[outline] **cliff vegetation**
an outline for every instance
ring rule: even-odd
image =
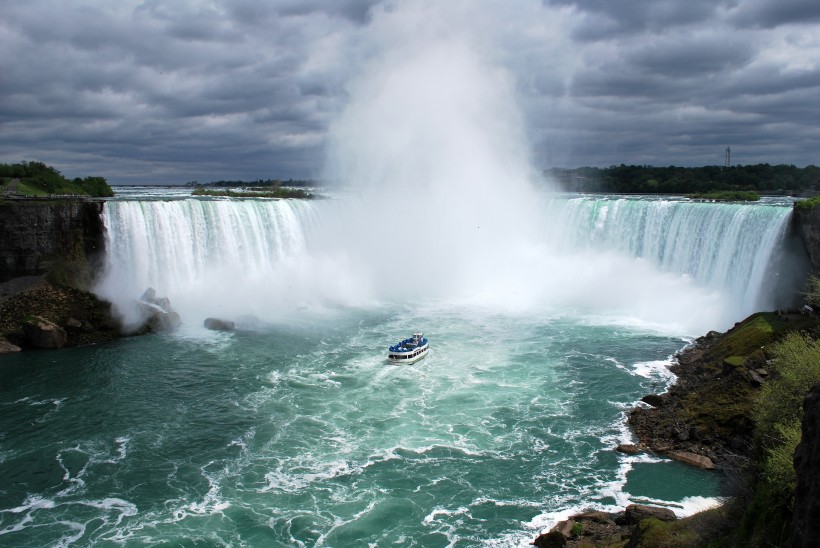
[[[54,195],[82,195],[94,197],[109,197],[115,195],[104,177],[92,176],[70,179],[63,176],[57,169],[40,162],[22,162],[15,164],[0,164],[0,194],[15,196],[40,197]]]
[[[795,450],[799,442],[810,442],[802,432],[804,399],[815,384],[820,383],[820,318],[807,308],[801,312],[758,313],[737,324],[725,334],[711,333],[680,354],[674,370],[679,377],[675,385],[655,402],[657,407],[635,409],[629,417],[644,448],[660,453],[670,454],[678,449],[690,451],[714,458],[730,496],[723,508],[706,512],[712,525],[705,537],[702,530],[678,531],[687,521],[673,527],[668,524],[646,523],[634,531],[644,542],[633,542],[633,546],[792,546],[800,527],[792,518],[800,510],[794,502],[798,481],[819,482],[820,478],[798,473],[795,467]],[[820,279],[811,277],[807,286],[806,301],[809,307],[820,305]],[[656,544],[658,536],[667,537],[674,544]],[[814,431],[808,437],[817,438],[820,432]],[[683,540],[694,533],[694,541]]]
[[[255,187],[245,190],[213,189],[197,188],[192,193],[193,196],[208,196],[221,197],[244,198],[270,198],[285,199],[289,198],[304,199],[310,199],[315,198],[315,195],[303,189],[298,188],[276,187],[264,188],[266,187]]]

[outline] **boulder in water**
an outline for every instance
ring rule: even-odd
[[[204,320],[204,327],[211,330],[220,331],[231,331],[235,330],[236,324],[232,321],[215,318],[208,318]]]
[[[669,457],[675,460],[701,468],[706,469],[714,469],[715,467],[713,461],[708,457],[688,451],[675,451],[668,453]]]
[[[143,294],[138,303],[142,312],[146,319],[143,327],[150,332],[168,332],[177,329],[181,324],[181,319],[178,313],[171,309],[170,302],[167,297],[158,297],[155,289],[149,287]]]

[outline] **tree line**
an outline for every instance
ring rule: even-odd
[[[314,187],[318,185],[317,181],[301,179],[290,179],[285,180],[281,179],[261,179],[249,181],[235,180],[225,180],[215,181],[203,184],[193,181],[187,182],[186,186],[202,186],[226,188],[268,187],[278,187],[282,186],[289,187]]]
[[[553,168],[545,171],[546,176],[557,181],[564,190],[582,192],[684,194],[700,194],[712,192],[739,191],[788,194],[809,190],[820,190],[820,167],[811,164],[802,169],[792,165],[772,165],[768,164],[694,167],[690,168],[673,166],[665,167],[622,164],[605,168],[585,167],[571,169]]]
[[[85,195],[95,197],[109,197],[115,195],[104,177],[94,176],[70,179],[66,178],[56,169],[41,162],[24,162],[12,164],[0,164],[0,188],[4,188],[10,193],[33,196],[56,195]],[[10,184],[16,180],[14,187]]]

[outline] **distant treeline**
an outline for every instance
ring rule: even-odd
[[[275,186],[269,187],[256,187],[249,187],[249,191],[235,191],[224,189],[207,189],[203,187],[199,187],[192,191],[192,196],[198,196],[226,197],[239,198],[285,198],[312,199],[316,196],[301,188],[292,188]]]
[[[65,177],[56,169],[41,162],[22,162],[14,164],[0,164],[0,190],[12,195],[42,196],[55,195],[84,195],[96,197],[109,197],[115,195],[104,177],[88,176],[90,177],[69,179]]]
[[[565,190],[587,192],[691,194],[700,194],[718,191],[748,191],[766,193],[786,193],[820,189],[820,168],[812,164],[802,169],[792,165],[778,165],[762,164],[730,167],[710,166],[689,168],[672,166],[666,167],[622,165],[607,168],[587,167],[572,169],[553,168],[545,171],[546,175],[558,181]]]
[[[229,181],[217,181],[204,184],[193,181],[186,183],[187,186],[202,186],[211,187],[234,188],[259,187],[270,187],[272,188],[281,186],[292,187],[314,187],[318,185],[317,181],[297,179],[291,179],[286,180],[276,179],[260,179],[252,181],[231,180]]]

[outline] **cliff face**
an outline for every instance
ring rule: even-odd
[[[104,245],[102,215],[103,202],[78,200],[10,200],[0,201],[0,282],[24,276],[37,276],[49,272],[61,261],[86,263],[101,254]]]
[[[794,227],[804,243],[813,269],[815,273],[820,273],[820,206],[806,209],[794,207],[793,219]]]
[[[793,547],[806,547],[815,546],[820,536],[820,522],[817,518],[820,514],[820,384],[815,384],[804,401],[804,412],[802,426],[802,439],[795,452],[794,459],[794,465],[797,475],[793,520]]]

